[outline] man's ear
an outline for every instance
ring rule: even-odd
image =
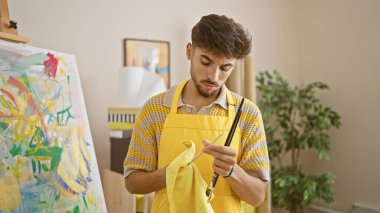
[[[187,45],[186,49],[186,53],[187,59],[191,60],[192,56],[192,44],[189,42]]]

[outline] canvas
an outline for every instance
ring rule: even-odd
[[[106,212],[105,203],[92,139],[75,58],[73,55],[2,41],[0,41],[0,212]]]

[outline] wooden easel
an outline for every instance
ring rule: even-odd
[[[10,19],[9,15],[8,4],[7,0],[0,0],[0,39],[14,42],[19,43],[28,43],[29,41],[30,40],[26,37],[20,36],[18,35],[17,26],[17,22],[14,21]]]

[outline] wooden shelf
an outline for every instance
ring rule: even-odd
[[[13,42],[20,43],[28,43],[29,41],[30,40],[26,37],[21,36],[17,35],[10,34],[8,33],[0,32],[0,39]]]

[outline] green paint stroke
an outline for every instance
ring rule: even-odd
[[[46,164],[42,164],[42,168],[45,172],[49,171],[49,169],[47,165]]]
[[[71,115],[70,110],[72,106],[71,104],[71,106],[63,110],[58,112],[57,115],[57,122],[59,126],[66,126],[68,122],[69,118],[73,118],[75,117]]]
[[[69,90],[69,93],[70,95],[68,96],[70,104],[72,102],[71,97],[71,93],[70,79],[70,75],[67,75],[67,82]]]
[[[38,172],[40,175],[41,171],[41,163],[42,162],[38,161]]]
[[[24,72],[21,76],[20,80],[22,81],[27,88],[29,92],[30,93],[32,93],[33,92],[30,84],[29,78]]]
[[[10,150],[11,151],[9,151],[12,156],[13,157],[20,154],[22,150],[21,144],[13,144]]]
[[[3,131],[4,131],[8,128],[9,124],[2,122],[0,122],[0,130]]]
[[[48,56],[43,53],[36,53],[20,59],[17,64],[14,65],[15,70],[18,71],[23,71],[27,69],[31,66],[33,65],[37,65],[41,64],[45,61],[49,59]]]
[[[51,147],[48,149],[50,149],[52,153],[52,157],[50,170],[52,171],[56,169],[60,161],[62,152],[63,149],[60,147]]]
[[[47,148],[35,148],[31,150],[27,150],[25,156],[27,157],[34,156],[39,157],[46,156],[44,157],[48,156],[51,156],[51,154]]]
[[[6,74],[2,73],[2,79],[3,85],[6,85],[5,75]]]
[[[32,164],[33,174],[37,173],[36,172],[36,164],[34,160],[32,160]]]
[[[74,210],[73,208],[73,213],[79,213],[80,212],[79,207],[80,206],[75,206]]]
[[[46,138],[44,133],[41,128],[37,126],[32,138],[31,139],[29,145],[30,148],[34,148],[36,145],[31,142],[36,141],[36,144],[40,144],[41,140],[42,141],[44,146],[48,146],[48,140]]]
[[[83,194],[82,198],[84,202],[87,209],[88,209],[88,204],[86,199],[84,195]]]
[[[43,157],[41,156],[47,157],[51,157],[51,161],[50,170],[52,171],[56,169],[60,161],[62,152],[63,149],[59,147],[55,146],[56,147],[39,148],[35,148],[31,150],[27,150],[25,154],[26,157],[34,156],[37,157]]]

